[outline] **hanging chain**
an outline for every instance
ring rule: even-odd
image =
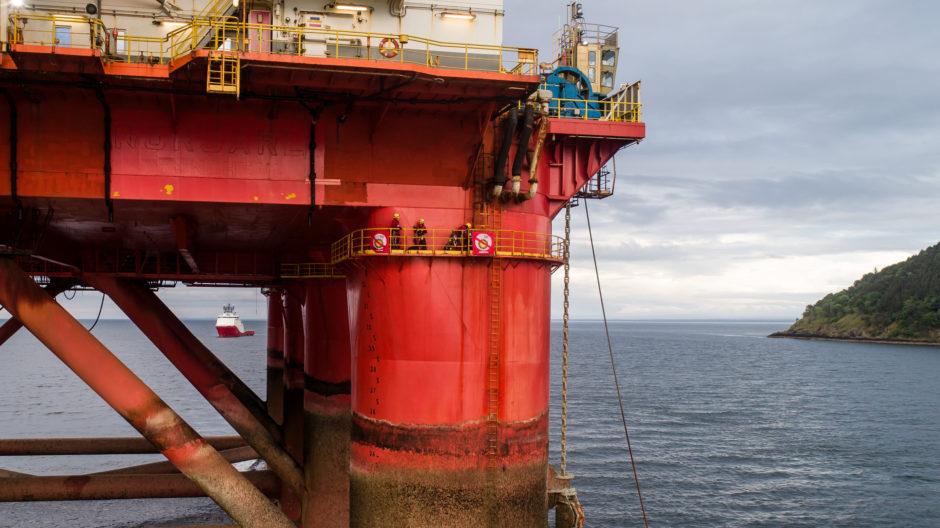
[[[560,468],[562,476],[567,475],[566,467],[567,433],[568,370],[569,306],[569,280],[570,266],[569,262],[570,252],[570,218],[571,204],[569,200],[565,208],[565,241],[563,253],[564,263],[564,299],[563,310],[562,377],[561,422],[560,451]]]

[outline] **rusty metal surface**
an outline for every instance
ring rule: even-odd
[[[0,347],[19,330],[23,326],[21,322],[14,317],[5,322],[0,328]],[[54,281],[44,287],[45,291],[49,293],[50,296],[54,298],[59,294],[68,289],[76,282],[70,279],[63,279]]]
[[[0,439],[0,456],[59,455],[125,454],[137,454],[157,453],[161,451],[145,438],[137,437],[106,437],[90,438],[40,438]],[[239,436],[216,436],[202,438],[210,445],[218,450],[226,450],[245,446],[245,441]]]
[[[0,303],[73,371],[136,429],[158,447],[165,456],[236,521],[248,527],[290,527],[294,526],[265,496],[210,446],[162,400],[75,319],[34,282],[10,258],[0,258]]]
[[[90,475],[122,475],[145,474],[169,474],[178,472],[177,468],[167,461],[157,462],[92,473]],[[232,463],[255,459],[259,457],[254,449],[249,446],[244,446],[231,449],[225,450],[219,452],[225,460]]]
[[[206,496],[205,492],[183,475],[165,474],[167,475],[91,475],[69,476],[33,476],[0,478],[0,502],[83,500],[198,497]],[[271,471],[243,472],[244,478],[267,495],[272,496],[277,495],[279,488],[279,480]]]
[[[89,276],[86,281],[106,293],[226,420],[259,454],[294,494],[301,495],[304,489],[302,470],[295,460],[280,445],[270,431],[278,428],[266,413],[260,402],[236,396],[236,392],[251,393],[247,387],[240,389],[244,384],[207,349],[144,284],[106,276]],[[251,407],[257,407],[263,417],[257,412],[252,412]]]

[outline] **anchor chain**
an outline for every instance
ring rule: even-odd
[[[562,365],[561,427],[560,438],[560,467],[561,475],[567,476],[566,464],[567,438],[567,415],[568,393],[568,367],[569,325],[569,291],[570,265],[569,261],[570,253],[570,236],[571,204],[569,200],[565,207],[565,241],[563,253],[564,264],[563,317]]]

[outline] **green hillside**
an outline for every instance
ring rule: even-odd
[[[775,333],[770,337],[794,337],[940,343],[940,244],[925,249],[904,261],[865,275],[847,289],[824,297],[813,305],[807,306],[801,319],[785,331]]]

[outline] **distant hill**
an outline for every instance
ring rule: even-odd
[[[824,297],[813,305],[807,306],[802,318],[785,331],[774,333],[769,337],[783,337],[940,344],[940,243],[924,250],[904,261],[865,275],[847,289]]]

